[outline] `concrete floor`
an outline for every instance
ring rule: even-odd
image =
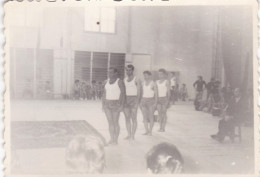
[[[128,173],[142,174],[146,172],[145,158],[144,157],[147,151],[154,145],[164,141],[173,143],[178,147],[184,158],[185,164],[185,173],[192,174],[219,174],[223,173],[230,174],[249,174],[254,172],[254,162],[253,131],[253,127],[242,127],[242,142],[231,144],[228,140],[221,144],[211,139],[209,136],[217,131],[217,124],[219,119],[213,117],[208,113],[194,111],[192,103],[184,102],[180,102],[170,108],[168,112],[168,122],[165,133],[161,133],[157,132],[159,126],[157,123],[154,128],[154,135],[151,137],[141,135],[144,131],[140,109],[138,115],[138,127],[135,141],[127,141],[123,139],[126,135],[125,123],[123,114],[121,114],[120,120],[121,130],[118,146],[110,146],[106,147],[106,165],[105,173],[111,174]],[[25,100],[13,100],[11,103],[11,121],[40,121],[53,120],[57,121],[62,120],[85,120],[98,130],[108,141],[109,138],[107,121],[104,114],[101,110],[101,103],[98,101],[83,101],[61,100],[43,100],[39,101]],[[17,150],[14,155],[20,162],[11,168],[12,173],[21,174],[66,174],[65,157],[65,148],[52,148],[50,149],[35,149]]]

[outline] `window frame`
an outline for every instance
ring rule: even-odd
[[[101,24],[99,24],[99,31],[90,31],[86,29],[86,6],[84,9],[84,28],[83,30],[85,33],[106,35],[113,35],[117,34],[117,8],[115,7],[97,7],[100,9],[99,12],[99,21]],[[101,29],[101,25],[102,25],[101,20],[102,8],[111,8],[113,9],[115,13],[114,28],[114,32],[102,32]]]

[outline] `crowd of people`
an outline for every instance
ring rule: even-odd
[[[73,88],[73,92],[72,99],[77,100],[86,100],[84,99],[91,100],[101,100],[103,92],[103,83],[101,82],[97,82],[94,80],[90,83],[78,80],[75,80]]]
[[[253,97],[248,94],[252,91],[246,92],[242,92],[240,88],[232,88],[229,86],[221,88],[221,82],[213,78],[207,83],[204,81],[202,76],[198,76],[198,79],[193,85],[196,90],[196,96],[194,102],[195,109],[198,111],[204,111],[210,113],[214,116],[220,117],[221,119],[218,125],[218,132],[210,137],[220,142],[224,141],[225,137],[229,137],[233,142],[235,135],[235,127],[239,127],[243,124],[249,124],[253,122],[250,120],[250,117],[253,117],[253,109],[252,105],[253,101],[252,99]],[[206,90],[206,97],[203,99],[204,90]]]
[[[125,139],[130,140],[134,140],[137,124],[137,112],[139,106],[143,116],[143,120],[145,131],[143,135],[153,136],[152,135],[155,119],[155,110],[158,114],[158,120],[160,127],[158,131],[161,132],[165,132],[167,121],[167,112],[168,108],[178,100],[176,96],[177,85],[176,80],[174,73],[170,73],[168,76],[168,72],[163,68],[158,70],[158,79],[154,80],[150,71],[143,71],[143,81],[134,75],[134,65],[127,65],[125,69],[126,71],[126,76],[123,80],[119,78],[119,74],[117,68],[109,68],[108,76],[108,80],[104,83],[104,90],[102,102],[102,106],[107,118],[109,126],[109,131],[111,139],[108,144],[118,144],[118,137],[120,132],[119,119],[120,112],[124,112],[125,117],[126,121],[126,127],[128,134]],[[185,100],[187,95],[187,89],[184,83],[181,89],[183,101]]]
[[[105,155],[104,146],[109,145],[117,145],[120,132],[119,118],[120,112],[124,112],[127,132],[126,140],[134,140],[137,127],[137,111],[140,106],[143,118],[144,130],[144,135],[152,137],[155,119],[155,112],[158,112],[159,132],[165,132],[167,121],[167,111],[169,107],[179,100],[185,101],[188,95],[185,83],[179,90],[174,73],[169,73],[163,68],[158,70],[158,79],[154,80],[150,71],[143,71],[143,81],[134,75],[134,65],[127,65],[125,69],[126,75],[125,79],[120,79],[117,68],[110,67],[108,73],[108,79],[103,83],[92,82],[92,85],[76,80],[74,87],[74,99],[92,99],[94,97],[102,100],[102,108],[106,116],[109,127],[110,141],[106,144],[96,139],[96,137],[76,137],[70,143],[67,149],[66,161],[68,166],[77,172],[88,173],[103,173],[105,166]],[[218,132],[210,137],[222,143],[227,135],[234,142],[234,128],[245,121],[246,106],[246,104],[251,102],[244,98],[251,98],[247,95],[243,94],[239,88],[221,87],[221,82],[213,78],[207,83],[204,81],[202,76],[198,76],[198,80],[193,85],[196,91],[196,95],[194,101],[194,106],[197,111],[204,111],[221,118],[218,124]],[[147,152],[146,157],[147,172],[155,174],[182,173],[184,163],[181,155],[177,148],[172,144],[166,143],[159,143],[153,147]]]

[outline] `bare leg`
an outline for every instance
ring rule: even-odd
[[[148,111],[149,117],[149,121],[150,125],[149,130],[149,135],[151,136],[152,135],[152,131],[154,124],[154,108],[152,107],[150,107]]]
[[[143,121],[146,133],[145,131],[144,135],[147,135],[149,131],[148,128],[148,114],[147,109],[143,106],[142,105],[141,109],[143,116]]]
[[[130,121],[131,117],[131,109],[127,108],[125,108],[124,111],[126,126],[127,132],[128,134],[126,138],[124,139],[128,139],[126,140],[130,139],[131,135],[131,119]]]
[[[106,108],[107,109],[104,109],[108,122],[109,127],[110,139],[109,144],[113,143],[115,140],[114,134],[115,130],[114,123],[113,124],[113,119],[112,115],[113,117],[111,110]]]
[[[114,134],[115,140],[115,144],[119,143],[118,142],[118,139],[120,131],[119,120],[120,112],[118,111],[116,111],[112,113],[113,117],[113,121],[115,129]]]
[[[162,106],[162,117],[163,115],[162,124],[162,130],[165,131],[166,124],[167,120],[167,106]]]
[[[162,131],[163,127],[163,117],[162,106],[161,105],[157,105],[158,115],[159,119],[160,127],[159,131]]]
[[[132,124],[131,135],[131,139],[134,140],[135,133],[137,128],[137,106],[136,108],[132,108],[131,110]]]

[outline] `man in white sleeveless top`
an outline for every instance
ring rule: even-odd
[[[152,79],[152,75],[150,71],[144,71],[143,73],[144,77],[144,81],[141,86],[141,101],[140,106],[143,116],[143,121],[146,133],[145,131],[144,135],[148,135],[150,136],[152,135],[152,131],[154,124],[154,112],[156,108],[157,103],[158,93],[157,87],[153,80]]]
[[[128,136],[124,139],[129,140],[134,140],[135,133],[137,128],[137,113],[138,105],[140,98],[140,83],[136,77],[134,75],[134,66],[132,65],[127,65],[125,69],[126,69],[126,77],[124,80],[125,87],[126,89],[126,99],[124,109],[125,118],[126,122],[126,126],[128,134]]]
[[[106,82],[104,90],[102,102],[102,106],[107,118],[109,126],[109,131],[111,139],[108,143],[109,144],[117,144],[118,142],[118,138],[120,130],[119,121],[120,112],[123,111],[124,106],[125,102],[125,87],[124,82],[117,76],[119,75],[117,70],[118,69],[110,67],[108,73],[108,79]]]
[[[159,69],[159,81],[158,79],[156,83],[158,90],[158,100],[157,107],[160,123],[160,127],[159,131],[161,132],[165,132],[165,128],[167,119],[167,112],[168,106],[169,108],[171,94],[170,93],[170,83],[168,79],[167,78],[167,73],[165,69]]]

